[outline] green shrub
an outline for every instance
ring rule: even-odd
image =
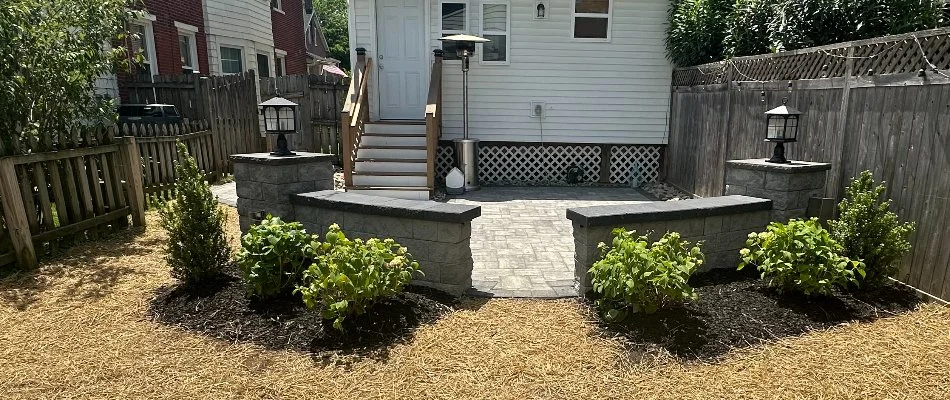
[[[628,231],[622,228],[617,228],[612,231],[612,245],[608,247],[604,242],[598,245],[604,256],[589,269],[592,276],[593,291],[603,296],[597,300],[597,306],[608,320],[616,321],[624,318],[628,311],[648,313],[654,313],[658,308],[696,298],[695,294],[687,282],[689,278],[705,260],[699,246],[690,247],[690,242],[682,241],[678,232],[668,232],[659,241],[649,244],[647,236],[636,236],[636,231]]]
[[[175,196],[173,200],[164,204],[159,210],[161,225],[167,232],[168,236],[165,247],[167,253],[166,260],[171,268],[172,276],[193,287],[197,287],[206,282],[218,277],[230,262],[231,250],[224,229],[225,215],[204,179],[204,175],[188,152],[186,146],[178,141],[177,148],[179,161],[176,166]]]
[[[303,272],[313,260],[313,249],[319,245],[317,236],[308,234],[299,222],[284,222],[279,218],[268,215],[260,224],[251,226],[247,234],[242,237],[242,247],[237,257],[237,261],[250,293],[264,299],[290,294],[300,281]]]
[[[740,271],[748,264],[756,265],[763,279],[769,279],[769,285],[777,288],[781,291],[799,291],[807,295],[830,295],[834,288],[857,283],[859,278],[865,275],[864,264],[841,255],[842,248],[819,223],[817,219],[806,220],[793,219],[786,224],[774,222],[770,224],[765,232],[748,234],[747,247],[740,251],[742,261],[739,266]]]
[[[364,242],[360,239],[351,240],[345,236],[338,225],[332,224],[326,234],[325,242],[315,246],[314,251],[315,256],[314,261],[307,270],[303,272],[303,282],[297,289],[302,295],[305,305],[310,308],[315,308],[319,302],[325,305],[322,315],[325,320],[333,320],[333,328],[343,331],[342,323],[347,315],[361,315],[372,303],[378,299],[400,293],[412,279],[414,273],[420,273],[419,265],[412,257],[406,248],[399,245],[392,239],[381,240],[373,238]]]
[[[865,287],[878,287],[897,272],[901,258],[910,250],[911,245],[908,239],[915,229],[915,223],[900,223],[897,215],[889,210],[891,199],[884,200],[885,187],[883,183],[876,186],[871,171],[865,171],[858,177],[853,179],[846,191],[846,198],[839,203],[840,217],[836,220],[829,221],[831,235],[843,248],[843,254],[854,259],[862,259],[866,266],[866,275],[861,285]]]

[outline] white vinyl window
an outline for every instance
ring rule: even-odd
[[[491,40],[489,42],[482,44],[481,57],[482,64],[493,65],[504,65],[509,64],[510,36],[510,4],[508,1],[488,0],[482,3],[482,21],[481,19],[482,37]]]
[[[257,61],[258,71],[259,77],[271,77],[270,71],[270,67],[269,58],[267,54],[257,53]]]
[[[465,34],[469,32],[468,9],[468,3],[456,1],[445,1],[441,3],[441,28],[440,26],[441,37],[458,34]],[[454,42],[441,41],[444,52],[444,60],[459,60]]]
[[[134,34],[131,38],[130,50],[135,54],[141,54],[141,61],[136,64],[136,74],[142,76],[147,76],[151,79],[155,75],[159,73],[157,68],[155,52],[153,30],[151,21],[147,20],[136,22],[132,29]]]
[[[283,12],[282,5],[282,0],[271,0],[271,5],[272,9],[277,10],[275,11]]]
[[[579,41],[602,42],[606,42],[610,40],[611,27],[612,0],[573,0],[574,4],[572,18],[572,24],[573,38]]]
[[[239,48],[221,46],[220,49],[222,72],[225,74],[235,74],[243,72],[244,67],[243,58],[243,51]]]
[[[197,50],[197,44],[196,35],[198,28],[194,26],[175,21],[175,25],[178,31],[180,58],[183,73],[187,74],[199,72]]]

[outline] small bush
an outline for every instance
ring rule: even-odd
[[[740,271],[748,264],[756,265],[763,279],[769,279],[769,285],[775,287],[781,291],[799,291],[807,295],[830,295],[834,288],[857,283],[859,278],[865,276],[864,264],[841,255],[842,248],[819,223],[816,218],[807,221],[794,219],[785,224],[772,222],[765,232],[748,234],[747,247],[740,251],[742,260],[739,266]]]
[[[204,179],[204,175],[188,152],[184,144],[178,141],[177,148],[179,161],[176,166],[177,180],[175,184],[175,199],[164,204],[159,210],[161,225],[167,232],[168,236],[165,247],[167,253],[166,260],[171,268],[172,276],[195,288],[218,277],[230,261],[231,251],[224,229],[225,215]]]
[[[418,264],[412,257],[406,248],[399,245],[392,239],[381,240],[373,238],[364,242],[360,239],[351,240],[345,236],[338,225],[332,224],[326,234],[325,241],[314,247],[315,260],[307,270],[303,272],[303,282],[296,290],[302,294],[305,305],[310,308],[315,308],[319,302],[325,305],[322,315],[325,320],[333,320],[333,328],[343,331],[342,323],[347,315],[361,315],[375,300],[402,292],[407,284],[411,282],[414,273],[420,273]]]
[[[272,298],[293,293],[294,288],[300,281],[303,271],[311,264],[313,257],[313,249],[319,245],[318,236],[308,234],[299,222],[284,222],[279,218],[268,215],[260,224],[251,226],[247,234],[242,237],[242,248],[236,258],[250,293],[262,299]]]
[[[885,187],[883,183],[876,186],[871,171],[864,171],[860,176],[853,179],[846,191],[846,198],[839,203],[840,217],[836,220],[829,221],[831,235],[843,248],[843,254],[854,259],[862,259],[866,266],[866,275],[862,282],[863,287],[878,287],[897,272],[901,258],[910,250],[911,245],[908,239],[915,229],[915,223],[900,223],[897,215],[889,210],[891,200],[884,198]]]
[[[659,241],[649,244],[647,236],[636,236],[636,231],[628,231],[622,228],[617,228],[612,231],[612,245],[608,247],[605,243],[600,243],[598,247],[603,253],[602,259],[596,262],[589,270],[592,276],[593,291],[603,296],[597,300],[597,307],[608,320],[615,321],[621,320],[627,315],[627,311],[651,313],[672,303],[677,303],[696,298],[692,289],[687,283],[688,279],[705,260],[699,246],[690,247],[690,243],[682,240],[677,232],[666,233]]]

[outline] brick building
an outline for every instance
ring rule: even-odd
[[[305,36],[304,3],[299,0],[272,0],[271,14],[275,53],[275,72],[277,76],[286,75],[307,74],[307,46]]]

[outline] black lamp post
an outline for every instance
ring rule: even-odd
[[[790,163],[785,157],[784,143],[796,142],[798,133],[799,119],[801,112],[791,107],[786,106],[783,102],[783,105],[775,108],[766,112],[767,120],[767,133],[766,142],[776,142],[772,157],[765,161],[773,163]]]
[[[276,156],[296,156],[296,154],[290,151],[287,146],[287,140],[284,134],[291,134],[296,133],[296,112],[297,104],[281,97],[274,97],[258,105],[264,118],[265,128],[265,134],[277,134],[276,147],[270,154]]]

